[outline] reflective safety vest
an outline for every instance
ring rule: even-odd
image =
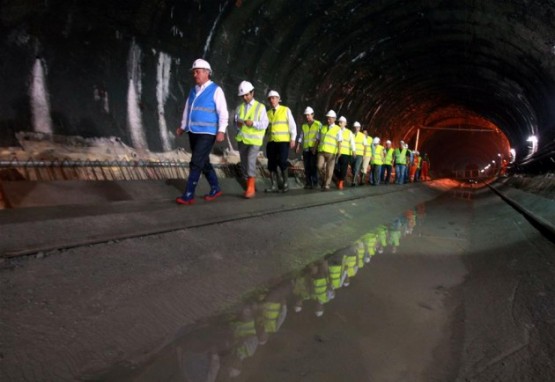
[[[323,304],[328,303],[329,299],[327,291],[327,279],[325,278],[316,278],[314,279],[313,280],[313,297],[316,301],[321,303]]]
[[[387,238],[388,228],[384,225],[380,225],[377,229],[378,234],[378,238],[379,238],[381,246],[384,248],[387,246]]]
[[[267,111],[267,114],[269,122],[268,128],[270,139],[269,137],[269,141],[278,142],[289,142],[290,138],[288,118],[288,107],[282,105],[278,105],[277,110],[271,109]]]
[[[319,144],[318,151],[321,152],[333,154],[337,154],[337,144],[338,146],[337,137],[339,130],[340,132],[340,127],[335,124],[331,126],[326,126],[322,127],[321,132],[320,142]]]
[[[366,137],[363,133],[359,132],[355,135],[355,143],[356,151],[355,155],[359,156],[363,156],[364,155],[364,151],[365,145],[364,145]]]
[[[265,130],[257,130],[254,126],[250,127],[243,123],[243,124],[236,138],[237,142],[242,142],[247,145],[262,146]],[[256,121],[260,121],[262,110],[264,110],[263,106],[259,101],[254,100],[252,105],[246,113],[245,112],[246,107],[244,102],[238,107],[236,111],[238,118],[242,121],[249,120]]]
[[[308,284],[307,276],[303,275],[295,279],[293,283],[293,293],[298,299],[302,300],[306,300],[310,298],[310,294]]]
[[[352,277],[356,275],[358,269],[357,268],[357,260],[358,260],[356,255],[349,255],[351,256],[346,256],[345,261],[346,270],[349,277]]]
[[[408,149],[404,148],[401,150],[398,148],[396,148],[395,151],[395,163],[401,165],[406,165],[406,158],[407,150]]]
[[[421,168],[422,158],[423,157],[418,156],[417,161],[417,168],[419,169]]]
[[[392,148],[390,148],[386,150],[386,156],[385,154],[384,164],[387,165],[392,165],[393,159],[393,155],[394,149]]]
[[[306,150],[315,147],[318,134],[322,127],[321,121],[314,120],[310,126],[306,123],[302,124],[303,138],[303,149]]]
[[[372,157],[372,144],[373,138],[369,136],[367,136],[367,144],[366,153],[366,157]]]
[[[399,229],[395,229],[390,231],[390,244],[394,247],[399,247],[400,244],[401,232]]]
[[[279,317],[281,310],[282,304],[273,302],[265,302],[263,305],[263,322],[264,328],[266,333],[273,333],[277,332],[278,327],[277,326]]]
[[[381,144],[376,146],[372,145],[373,151],[372,155],[371,164],[376,165],[382,165],[383,163],[383,158],[384,148]]]
[[[234,339],[238,342],[237,346],[234,351],[238,358],[242,360],[249,357],[253,355],[256,349],[251,346],[248,346],[248,342],[245,342],[245,339],[256,336],[256,332],[255,321],[251,319],[252,320],[246,321],[237,321],[232,324],[233,329]]]
[[[364,257],[366,252],[365,249],[364,243],[360,240],[359,240],[355,243],[357,255],[357,265],[359,269],[363,268],[364,266]]]
[[[197,97],[195,86],[191,90],[187,102],[189,106],[185,131],[189,131],[193,133],[216,135],[217,133],[219,120],[214,99],[215,92],[218,87],[215,83],[211,83]]]
[[[374,256],[376,252],[377,234],[372,232],[365,235],[364,238],[366,242],[366,247],[368,252],[370,256]]]
[[[329,269],[330,282],[331,286],[334,290],[339,288],[341,285],[341,279],[342,269],[343,269],[342,265],[329,265],[328,269]]]
[[[344,128],[342,132],[342,135],[343,139],[341,143],[340,155],[352,155],[352,151],[351,142],[352,133],[349,129],[345,128]]]

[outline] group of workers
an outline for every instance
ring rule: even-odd
[[[255,197],[256,161],[263,142],[267,136],[266,153],[270,175],[270,186],[265,192],[287,192],[289,188],[288,177],[289,151],[294,148],[303,155],[306,181],[305,188],[310,189],[319,187],[324,191],[329,190],[334,177],[338,189],[343,189],[350,169],[352,186],[368,183],[373,185],[388,184],[393,180],[392,173],[395,169],[395,184],[418,181],[421,172],[423,180],[429,180],[429,162],[424,154],[422,158],[417,151],[411,151],[403,141],[399,141],[399,147],[394,148],[388,139],[383,147],[379,137],[371,138],[366,130],[361,131],[361,125],[358,121],[353,124],[353,130],[347,129],[347,119],[342,116],[338,119],[335,110],[327,111],[325,125],[314,118],[314,110],[308,106],[304,111],[305,120],[297,137],[297,126],[290,109],[280,103],[280,94],[272,89],[267,95],[270,107],[266,111],[266,106],[254,98],[254,86],[249,81],[242,81],[239,85],[237,94],[242,100],[234,112],[233,122],[237,128],[236,139],[240,156],[241,171],[245,180],[244,198]],[[191,68],[195,83],[186,101],[181,124],[176,131],[177,136],[188,133],[192,153],[189,176],[185,191],[176,200],[177,204],[188,205],[195,203],[195,189],[203,173],[211,187],[204,199],[211,202],[222,194],[215,171],[210,162],[209,155],[215,142],[224,141],[229,119],[229,114],[223,89],[209,79],[212,72],[210,64],[202,59],[196,59]]]

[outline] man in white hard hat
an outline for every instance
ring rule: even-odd
[[[354,136],[351,130],[346,127],[347,123],[347,119],[343,116],[341,116],[338,121],[340,128],[342,136],[342,140],[339,151],[337,164],[338,170],[336,174],[337,178],[337,188],[341,191],[344,187],[344,183],[348,170],[349,165],[352,160],[352,156],[356,149],[355,145]]]
[[[334,123],[337,117],[336,112],[330,109],[326,115],[327,119],[327,124],[321,128],[318,138],[318,152],[317,167],[320,174],[322,191],[326,191],[330,189],[330,186],[333,176],[336,159],[340,149],[343,138],[340,127]]]
[[[271,179],[271,187],[265,190],[267,192],[277,192],[279,188],[283,192],[289,191],[288,176],[288,163],[289,149],[295,148],[295,143],[297,132],[297,128],[290,109],[286,106],[280,104],[280,96],[277,91],[271,90],[267,97],[270,103],[270,107],[267,112],[269,123],[267,133],[269,137],[267,145],[268,170],[270,171]]]
[[[238,96],[243,98],[241,104],[237,107],[235,115],[235,121],[238,131],[236,138],[240,155],[242,174],[246,179],[247,188],[244,194],[245,198],[251,198],[255,196],[256,163],[259,150],[263,143],[264,135],[268,125],[268,120],[265,106],[261,103],[254,99],[254,86],[249,81],[242,81],[239,86],[238,91]]]
[[[380,175],[380,182],[383,184],[388,185],[390,182],[391,175],[393,162],[393,158],[394,150],[392,147],[392,143],[390,140],[386,140],[384,150],[384,159]]]
[[[210,185],[210,192],[203,197],[207,201],[211,201],[218,197],[222,194],[216,173],[209,160],[209,156],[215,142],[220,142],[224,140],[229,118],[225,96],[221,88],[209,79],[212,71],[209,63],[201,58],[193,61],[192,70],[195,86],[191,89],[185,105],[181,125],[176,130],[176,135],[180,136],[187,131],[192,154],[190,165],[190,170],[186,188],[181,197],[176,198],[177,203],[183,205],[189,205],[195,202],[194,196],[196,187],[201,175],[204,174]]]
[[[297,140],[297,153],[302,149],[305,174],[305,189],[312,189],[318,186],[317,154],[317,140],[322,124],[320,121],[314,119],[314,110],[309,106],[304,110],[305,121],[302,125],[300,133]]]
[[[370,177],[369,176],[369,167],[372,155],[372,151],[371,147],[373,139],[369,134],[368,130],[366,128],[363,132],[366,139],[365,149],[364,151],[362,163],[360,184],[363,185],[369,182]]]
[[[351,168],[353,177],[351,186],[355,186],[359,183],[358,178],[361,171],[361,166],[363,162],[364,155],[368,144],[366,137],[361,131],[361,124],[356,120],[353,125],[354,131],[355,151],[352,158]],[[363,176],[364,175],[360,175],[362,181]]]
[[[384,151],[384,147],[380,143],[380,137],[374,137],[373,142],[371,147],[372,151],[371,166],[372,166],[371,177],[371,184],[375,186],[380,184],[381,167],[382,167],[385,154]]]

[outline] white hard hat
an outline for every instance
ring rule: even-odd
[[[248,81],[243,81],[239,84],[238,91],[238,96],[242,96],[249,93],[253,90],[254,90],[254,86]]]
[[[302,311],[302,306],[298,305],[295,305],[294,309],[295,313],[296,311],[297,313]]]
[[[390,144],[389,145],[392,143],[389,139],[388,141],[387,139],[386,144]]]
[[[378,144],[380,143],[380,139],[379,137],[375,137],[373,140],[373,144]]]
[[[206,61],[202,59],[198,59],[193,62],[191,69],[191,70],[198,69],[206,69],[210,71],[211,74],[212,70],[210,64]]]
[[[337,116],[335,112],[336,111],[331,110],[330,109],[326,115],[326,117],[328,117],[337,118]]]
[[[270,90],[267,96],[267,98],[273,97],[277,97],[279,100],[280,96],[278,92],[274,90]]]
[[[315,313],[316,317],[320,317],[323,316],[324,312],[323,310],[317,310],[313,313]]]
[[[314,114],[314,110],[309,106],[307,107],[305,108],[307,109],[305,109],[303,114],[305,115],[310,114]]]
[[[347,120],[344,116],[341,116],[338,120],[338,122],[345,122],[346,124]]]
[[[356,129],[357,127],[360,128],[361,126],[361,124],[357,121],[355,121],[353,125]]]

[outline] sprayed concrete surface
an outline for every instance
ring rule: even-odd
[[[34,258],[5,262],[2,271],[2,331],[0,373],[3,380],[173,380],[225,381],[238,374],[234,380],[257,381],[348,381],[551,380],[555,374],[553,364],[555,266],[551,260],[554,245],[543,238],[522,217],[489,191],[459,190],[432,202],[440,194],[418,185],[400,196],[396,193],[272,213],[271,219],[264,215],[190,228],[168,233],[53,252]],[[389,224],[403,214],[414,226],[404,229],[400,247],[393,253],[391,243],[351,280],[351,285],[337,290],[335,298],[325,305],[325,314],[317,319],[310,302],[297,314],[290,308],[280,330],[259,342],[258,350],[239,364],[226,365],[226,352],[219,353],[219,330],[202,327],[206,334],[174,347],[182,332],[190,332],[196,323],[234,306],[263,286],[272,285],[286,273],[296,271],[360,238],[376,225]],[[203,372],[206,359],[187,356],[199,349],[210,349],[210,366]],[[405,211],[413,209],[415,218],[410,220]]]

